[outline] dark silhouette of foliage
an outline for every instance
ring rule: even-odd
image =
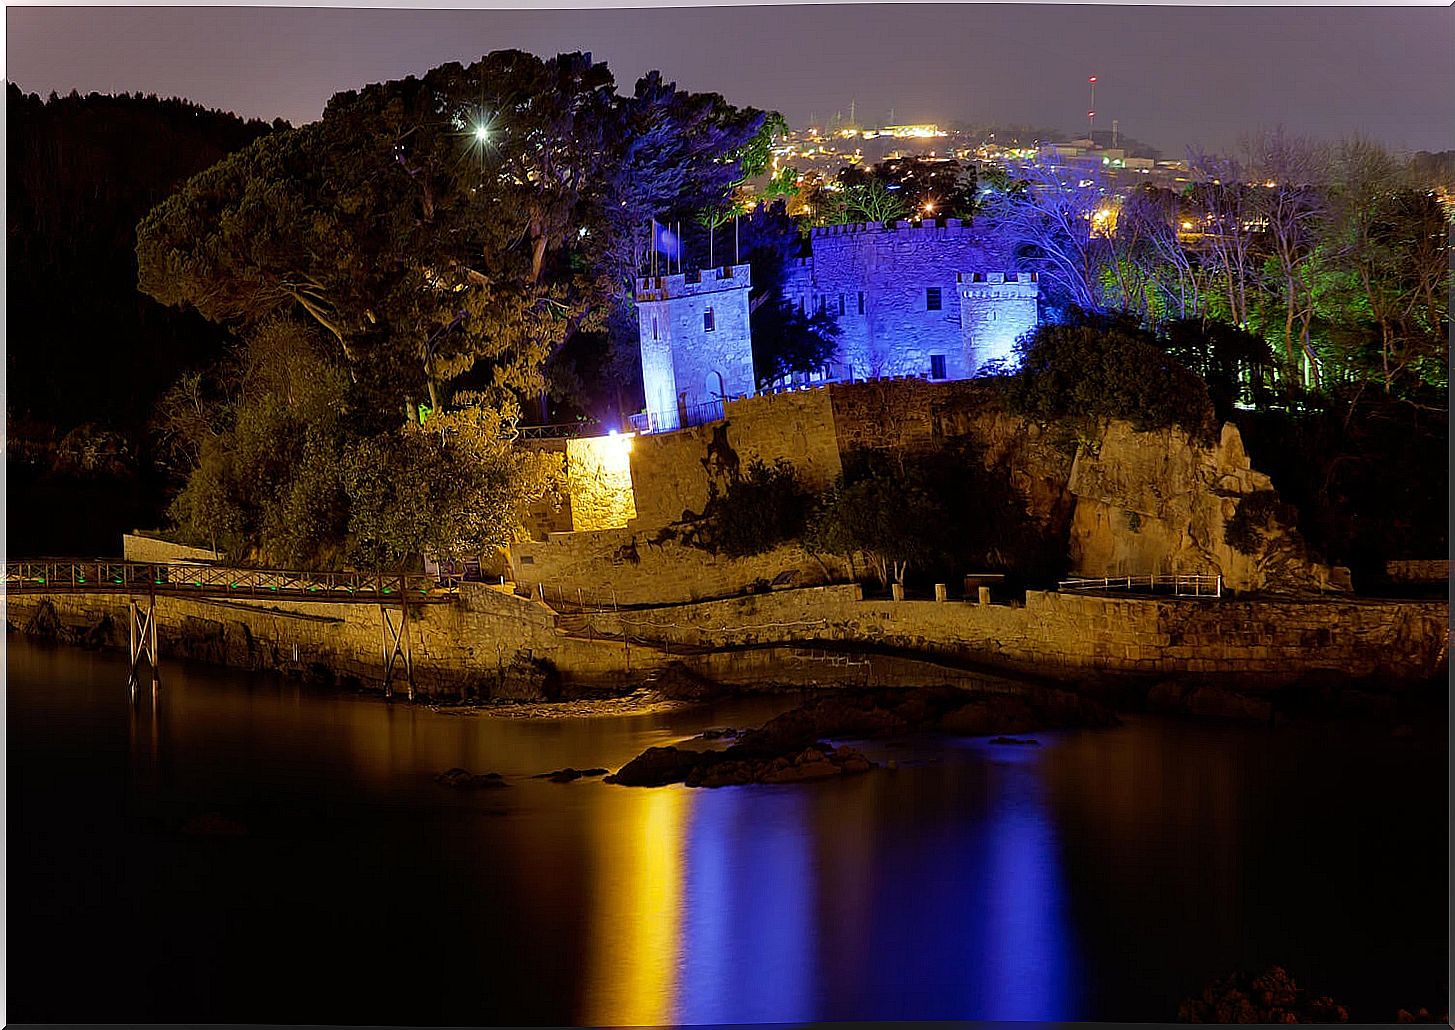
[[[978,171],[976,164],[963,165],[957,160],[939,161],[917,156],[886,159],[870,167],[844,166],[836,177],[842,187],[851,192],[879,186],[896,201],[901,217],[952,217],[970,220],[976,212]],[[884,215],[870,220],[884,221],[890,215]]]
[[[738,478],[731,480],[711,508],[707,518],[711,525],[710,535],[721,552],[730,557],[741,557],[762,553],[780,545],[801,538],[814,497],[803,485],[793,465],[781,458],[770,466],[755,458]]]
[[[1316,996],[1299,987],[1284,969],[1275,966],[1260,974],[1233,974],[1209,984],[1198,998],[1185,999],[1179,1006],[1178,1021],[1186,1023],[1252,1024],[1313,1023],[1343,1023],[1349,1020],[1348,1009],[1326,996]]]
[[[1019,346],[1022,362],[1008,395],[1013,408],[1043,423],[1061,419],[1125,419],[1142,432],[1178,426],[1198,439],[1215,439],[1217,424],[1207,388],[1201,379],[1168,354],[1146,333],[1111,319],[1091,319],[1080,325],[1043,325]]]
[[[155,402],[184,369],[200,367],[220,355],[227,335],[192,312],[170,311],[138,291],[134,250],[136,221],[186,179],[261,136],[285,127],[207,109],[186,101],[137,94],[52,96],[47,101],[7,84],[8,147],[6,296],[9,451],[9,546],[12,553],[118,552],[121,532],[156,523],[165,504],[166,480],[157,472],[147,426]],[[56,445],[84,424],[92,435],[115,434],[124,444],[119,461],[58,467]]]
[[[1253,555],[1263,551],[1267,531],[1279,524],[1292,525],[1297,522],[1297,510],[1279,500],[1276,490],[1262,490],[1250,494],[1242,498],[1234,515],[1224,526],[1224,540],[1227,545],[1246,555]]]
[[[1167,353],[1188,369],[1202,378],[1219,420],[1231,419],[1236,402],[1245,400],[1258,407],[1267,406],[1273,399],[1273,385],[1277,362],[1267,342],[1257,335],[1216,320],[1181,319],[1164,322],[1158,328],[1158,335]]]
[[[329,332],[354,380],[376,387],[378,406],[402,413],[424,399],[436,411],[449,399],[444,387],[468,372],[493,404],[517,403],[542,391],[544,362],[577,331],[600,330],[612,300],[621,301],[623,272],[633,269],[632,239],[653,213],[684,203],[684,193],[724,195],[739,171],[734,157],[761,125],[761,113],[734,109],[715,95],[687,94],[648,75],[631,96],[619,96],[608,68],[579,52],[544,60],[519,51],[498,51],[468,66],[450,63],[424,74],[335,95],[320,121],[264,139],[192,180],[146,219],[137,233],[142,287],[167,304],[192,306],[214,321],[243,327],[280,312],[301,312]]]

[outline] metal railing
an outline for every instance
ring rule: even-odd
[[[601,425],[600,421],[579,421],[575,422],[534,426],[516,426],[515,430],[518,439],[530,440],[551,439],[568,439],[591,435],[600,435]]]
[[[38,559],[6,562],[6,590],[13,593],[40,592],[155,594],[251,599],[279,599],[335,602],[408,603],[452,602],[459,592],[427,575],[236,568],[212,564],[180,562],[156,563],[109,560]]]
[[[725,401],[742,399],[746,394],[716,398],[684,407],[679,407],[672,412],[656,411],[646,411],[628,416],[627,420],[634,431],[640,434],[649,434],[702,425],[721,420],[725,417]],[[676,426],[667,424],[674,418],[677,422]]]
[[[1154,593],[1164,592],[1179,596],[1202,597],[1222,597],[1222,575],[1188,574],[1153,575],[1092,578],[1079,577],[1059,581],[1057,587],[1059,591],[1121,590]]]

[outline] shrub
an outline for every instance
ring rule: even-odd
[[[731,557],[741,557],[762,553],[803,535],[813,497],[802,484],[793,465],[780,458],[771,466],[756,458],[748,464],[745,473],[729,481],[725,491],[708,507],[707,536],[721,552]]]
[[[1021,345],[1021,367],[1012,384],[1009,398],[1012,408],[1043,423],[1068,418],[1124,419],[1143,432],[1177,426],[1197,438],[1211,442],[1216,438],[1217,423],[1204,381],[1162,350],[1151,336],[1122,323],[1076,325],[1043,325]]]
[[[1226,544],[1242,554],[1253,555],[1262,550],[1268,531],[1278,524],[1292,525],[1296,520],[1296,514],[1291,507],[1280,500],[1275,490],[1263,490],[1249,494],[1241,500],[1234,515],[1224,526],[1224,540]]]

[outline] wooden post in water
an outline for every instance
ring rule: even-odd
[[[129,597],[129,665],[128,684],[132,702],[136,701],[139,684],[139,667],[144,657],[152,670],[152,683],[154,691],[159,685],[159,650],[155,612],[156,602],[155,593],[149,593],[144,611],[138,604],[135,596]]]

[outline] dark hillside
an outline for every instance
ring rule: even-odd
[[[146,424],[155,400],[184,369],[206,364],[217,357],[225,335],[195,313],[164,308],[136,290],[135,227],[142,217],[186,179],[276,127],[182,101],[137,95],[72,95],[44,100],[7,85],[7,266],[6,279],[8,550],[12,555],[116,549],[121,530],[157,522],[164,502],[150,458]]]

